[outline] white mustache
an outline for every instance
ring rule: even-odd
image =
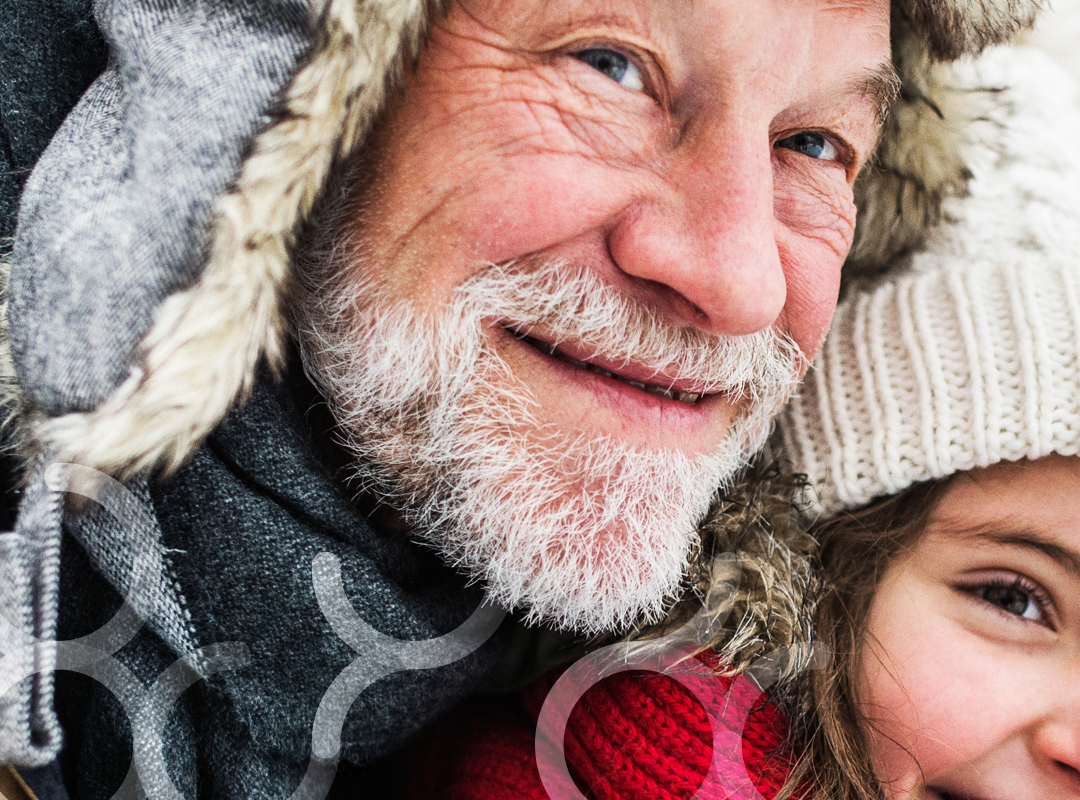
[[[542,331],[548,341],[576,343],[609,360],[642,366],[670,381],[688,380],[701,388],[701,394],[723,393],[756,403],[787,395],[809,362],[797,344],[787,335],[772,328],[743,336],[726,336],[672,324],[645,306],[622,295],[588,269],[572,267],[563,260],[539,264],[521,261],[503,265],[492,265],[463,284],[456,293],[455,301],[486,317],[495,318],[518,334],[529,335],[534,330]]]

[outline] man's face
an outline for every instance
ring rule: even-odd
[[[557,259],[591,271],[614,291],[647,307],[673,325],[731,336],[774,328],[787,333],[810,359],[820,347],[835,305],[840,269],[852,241],[855,218],[851,183],[873,149],[877,133],[877,71],[889,62],[888,3],[883,0],[697,0],[693,2],[558,0],[539,2],[456,2],[446,17],[433,20],[431,36],[377,137],[374,201],[362,224],[375,280],[391,294],[432,309],[444,306],[456,288],[485,267],[527,257],[535,264]],[[715,452],[745,399],[713,393],[692,405],[657,396],[555,358],[494,323],[488,335],[514,373],[534,391],[537,417],[564,430],[609,434],[629,443],[691,452]],[[694,375],[656,374],[655,367],[620,361],[537,328],[529,335],[574,360],[592,363],[626,379],[696,395],[702,387]]]
[[[887,1],[765,0],[460,2],[432,22],[431,37],[366,144],[347,213],[344,242],[331,237],[323,276],[309,280],[301,338],[309,366],[334,402],[366,481],[404,511],[414,531],[487,585],[497,599],[563,625],[599,632],[659,614],[684,574],[698,524],[717,488],[735,476],[826,333],[855,223],[851,184],[872,151],[889,70]]]

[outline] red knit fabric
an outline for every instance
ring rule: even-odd
[[[783,748],[787,722],[774,706],[764,703],[756,690],[745,681],[732,682],[715,676],[693,675],[694,694],[673,678],[653,673],[622,673],[606,679],[586,692],[569,718],[565,741],[566,761],[583,795],[591,800],[687,800],[697,792],[709,800],[726,800],[728,793],[723,788],[747,773],[764,798],[774,797],[793,767],[793,759]],[[406,797],[410,800],[441,798],[448,800],[550,800],[542,785],[535,761],[535,719],[557,675],[544,678],[523,692],[521,708],[470,708],[444,721],[417,746],[408,761],[413,769]],[[721,733],[731,740],[732,752],[725,754],[720,769],[727,781],[717,782],[712,776],[703,784],[713,758],[713,729],[696,694],[704,698]],[[745,716],[740,759],[735,738]]]
[[[501,799],[548,800],[535,765],[533,727],[523,710],[472,706],[458,711],[443,719],[416,742],[401,761],[407,770],[401,774],[403,786],[401,796],[409,800],[497,800]]]

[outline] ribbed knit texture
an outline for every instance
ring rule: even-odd
[[[852,291],[837,310],[831,332],[800,393],[779,421],[783,447],[794,470],[806,473],[815,486],[818,513],[860,506],[879,496],[896,493],[914,483],[996,463],[1057,453],[1074,456],[1080,447],[1080,151],[1067,144],[1080,127],[1076,87],[1046,56],[1029,49],[993,53],[964,78],[973,86],[1007,89],[982,94],[988,113],[968,156],[974,172],[970,197],[956,200],[947,210],[949,219],[904,271],[881,284]]]
[[[564,747],[568,766],[584,797],[597,800],[687,800],[695,795],[706,800],[726,800],[728,795],[712,777],[706,778],[713,756],[713,729],[701,703],[679,681],[656,673],[632,673],[612,675],[587,691],[569,717]],[[535,763],[535,720],[556,676],[550,675],[522,692],[524,710],[504,706],[472,707],[440,723],[409,753],[410,777],[405,797],[411,800],[438,798],[445,800],[548,800]],[[744,763],[755,787],[765,799],[775,797],[793,767],[793,758],[784,748],[787,720],[748,683],[703,674],[692,678],[699,696],[709,699],[708,707],[721,736],[736,743],[742,728],[741,755],[733,747],[723,760],[728,785],[737,785]]]

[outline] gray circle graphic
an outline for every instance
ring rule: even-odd
[[[375,682],[397,672],[436,668],[458,661],[476,650],[492,636],[507,612],[485,600],[465,622],[448,634],[427,640],[402,640],[379,632],[358,616],[345,593],[339,559],[331,553],[322,552],[312,560],[312,579],[319,607],[336,634],[360,656],[339,673],[321,698],[312,729],[312,753],[305,777],[289,800],[321,800],[326,797],[335,774],[341,745],[341,734],[347,714],[358,696]]]
[[[570,774],[565,755],[565,732],[572,711],[587,691],[607,677],[627,671],[656,672],[677,680],[692,692],[705,709],[713,731],[713,762],[701,786],[691,800],[712,800],[718,796],[733,800],[764,800],[754,785],[742,755],[742,735],[753,704],[737,709],[734,728],[731,713],[717,706],[717,698],[702,691],[701,678],[717,680],[715,673],[695,656],[723,625],[731,609],[723,610],[724,596],[731,597],[739,587],[741,570],[734,554],[726,554],[713,561],[713,574],[729,576],[713,587],[710,596],[720,595],[720,613],[708,603],[685,625],[668,635],[652,641],[619,643],[602,648],[575,662],[553,685],[540,711],[535,739],[536,764],[547,795],[560,800],[585,800]],[[781,648],[757,660],[732,685],[733,692],[740,683],[750,683],[753,691],[747,693],[759,697],[779,679],[793,659],[802,663],[793,672],[822,668],[830,661],[820,648]],[[724,724],[717,724],[721,717],[728,721]]]
[[[51,491],[72,493],[98,502],[118,520],[133,550],[133,578],[119,610],[103,626],[85,636],[69,640],[43,640],[19,630],[0,614],[0,639],[18,642],[21,648],[54,648],[54,670],[79,672],[93,678],[106,687],[119,701],[130,722],[133,735],[133,757],[130,769],[112,800],[183,800],[166,771],[161,734],[170,711],[185,690],[208,675],[248,665],[251,656],[243,643],[220,643],[197,649],[177,659],[148,688],[114,655],[140,631],[149,612],[144,600],[162,569],[160,554],[153,546],[140,546],[133,532],[135,525],[152,523],[145,509],[120,482],[94,469],[76,464],[53,463],[46,469],[45,480]],[[41,667],[14,673],[7,681],[0,681],[0,697],[22,679],[49,668]],[[18,665],[23,656],[17,651],[4,656]]]

